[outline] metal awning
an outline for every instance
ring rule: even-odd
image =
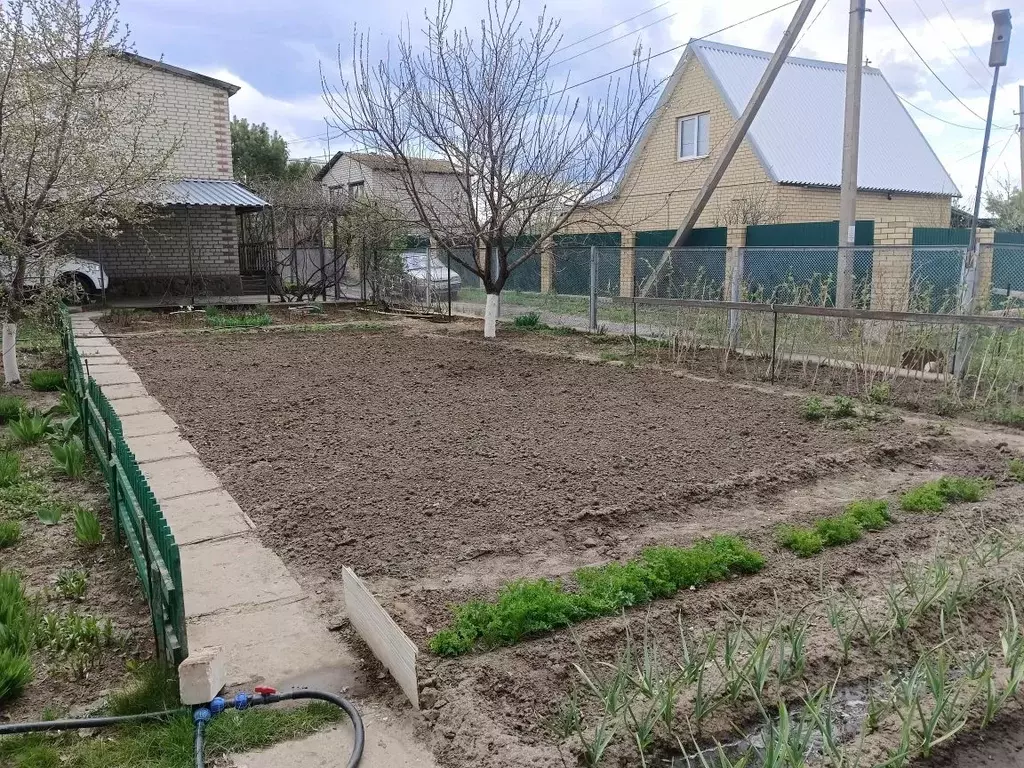
[[[177,205],[219,207],[232,207],[246,211],[258,210],[272,206],[241,184],[232,180],[185,179],[169,183],[161,188],[156,195],[156,199],[148,202],[161,206],[173,206]]]

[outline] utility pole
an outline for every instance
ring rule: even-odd
[[[1005,9],[992,12],[994,28],[988,65],[994,69],[989,101],[970,233],[969,248],[965,256],[961,278],[961,298],[959,310],[963,315],[973,313],[978,284],[978,261],[979,254],[977,234],[985,176],[985,170],[1000,69],[1007,64],[1010,35],[1012,27],[1010,10]],[[963,326],[959,326],[957,334],[956,355],[954,363],[954,374],[961,379],[968,369],[971,341]]]
[[[1019,119],[1018,134],[1020,146],[1020,178],[1021,190],[1024,191],[1024,85],[1019,85],[1019,102],[1018,115]]]
[[[848,51],[846,71],[846,84],[839,228],[836,305],[842,308],[851,308],[853,299],[853,247],[855,243],[856,210],[862,82],[864,28],[866,10],[865,0],[851,0],[848,33]]]

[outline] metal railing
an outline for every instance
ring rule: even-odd
[[[152,624],[158,657],[175,666],[188,656],[187,639],[179,549],[154,494],[124,438],[121,422],[99,385],[90,375],[77,349],[68,314],[64,311],[62,317],[62,341],[67,363],[69,390],[77,401],[86,444],[102,471],[107,486],[114,525],[114,543],[127,546],[151,612]]]

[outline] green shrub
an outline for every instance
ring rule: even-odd
[[[21,531],[20,522],[12,520],[0,521],[0,548],[4,548],[12,546],[20,539]]]
[[[800,557],[809,557],[822,551],[825,545],[821,536],[814,530],[792,526],[784,526],[779,530],[778,537],[780,545],[792,551]]]
[[[872,385],[868,393],[868,400],[873,403],[879,405],[889,404],[892,396],[892,389],[891,384],[887,382]]]
[[[75,536],[79,543],[89,547],[98,545],[102,540],[102,535],[98,519],[95,513],[88,509],[79,507],[75,512]]]
[[[514,327],[521,329],[536,329],[541,325],[540,320],[540,314],[536,312],[529,312],[515,317],[513,321]]]
[[[42,414],[35,410],[23,412],[18,419],[9,423],[8,428],[11,435],[18,443],[26,445],[36,443],[44,437],[50,427],[50,417]]]
[[[20,457],[17,453],[9,452],[0,452],[0,487],[7,488],[17,483],[20,475]]]
[[[0,704],[18,696],[33,678],[33,669],[28,655],[10,650],[0,649]]]
[[[801,410],[801,415],[806,419],[812,421],[818,421],[824,418],[827,414],[826,410],[820,398],[813,396],[804,400]]]
[[[1011,478],[1018,482],[1024,482],[1024,460],[1016,458],[1010,460],[1008,471]]]
[[[85,467],[85,448],[81,437],[75,435],[66,442],[62,443],[58,442],[51,444],[50,449],[56,466],[67,476],[73,478],[81,477]]]
[[[840,546],[854,542],[861,538],[863,530],[861,526],[854,517],[846,515],[820,519],[816,522],[815,531],[821,538],[825,545],[829,547]]]
[[[639,558],[629,562],[582,568],[575,572],[576,590],[569,589],[559,581],[546,579],[518,580],[502,587],[494,602],[472,601],[452,608],[453,620],[449,627],[435,634],[429,642],[430,650],[439,655],[452,656],[466,653],[478,646],[489,647],[513,644],[523,638],[598,616],[612,615],[624,608],[674,594],[679,590],[721,580],[729,576],[756,572],[764,567],[764,559],[735,536],[717,536],[688,548],[654,547],[644,550]]]
[[[23,398],[11,396],[0,396],[0,424],[4,424],[17,419],[23,411],[25,406]]]
[[[31,371],[28,377],[28,384],[31,389],[38,391],[60,391],[64,386],[64,374],[61,370],[44,369]]]
[[[87,590],[88,578],[87,573],[81,569],[63,569],[58,575],[55,587],[57,594],[64,599],[79,601],[85,596]]]
[[[856,415],[856,406],[854,402],[851,398],[843,396],[837,396],[833,401],[831,409],[831,415],[835,418],[844,418],[851,417]]]
[[[901,508],[906,511],[917,512],[940,512],[950,503],[979,501],[984,497],[988,489],[988,484],[981,480],[955,476],[944,476],[938,480],[925,483],[910,490],[903,494],[900,499]]]
[[[892,520],[888,502],[879,499],[857,500],[846,507],[845,515],[853,519],[865,530],[879,530],[887,526]]]

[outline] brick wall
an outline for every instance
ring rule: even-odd
[[[899,311],[906,311],[909,305],[913,252],[912,242],[914,225],[912,221],[895,216],[888,216],[876,221],[874,233],[874,243],[876,247],[873,251],[871,297],[871,308],[876,310]]]
[[[231,154],[229,96],[226,90],[179,75],[136,64],[140,76],[135,86],[141,98],[153,98],[154,109],[143,131],[143,138],[155,149],[170,149],[176,140],[180,142],[171,162],[170,172],[173,176],[184,178],[231,179],[233,175]]]
[[[187,222],[184,208],[164,209],[161,216],[141,226],[128,229],[115,239],[103,238],[81,243],[75,249],[78,256],[100,262],[111,279],[111,293],[130,295],[185,295],[189,290],[189,231],[192,243],[192,278],[197,289],[206,293],[238,293],[240,288],[238,250],[237,218],[233,209],[211,208],[192,208]]]
[[[678,226],[688,211],[717,155],[713,150],[709,157],[697,160],[677,160],[677,122],[680,117],[706,112],[710,114],[709,145],[713,149],[719,146],[734,123],[734,118],[712,82],[695,57],[689,57],[677,86],[662,112],[655,116],[651,135],[621,186],[618,198],[604,205],[589,207],[574,218],[567,231],[596,231],[598,227],[614,231],[670,229]],[[839,218],[839,189],[774,184],[770,179],[748,140],[744,140],[738,149],[698,221],[696,227],[724,226],[737,201],[752,197],[763,198],[767,207],[777,214],[780,222],[832,221]],[[948,227],[950,217],[950,197],[862,191],[858,193],[857,219],[874,219],[895,216],[911,220],[918,226]]]

